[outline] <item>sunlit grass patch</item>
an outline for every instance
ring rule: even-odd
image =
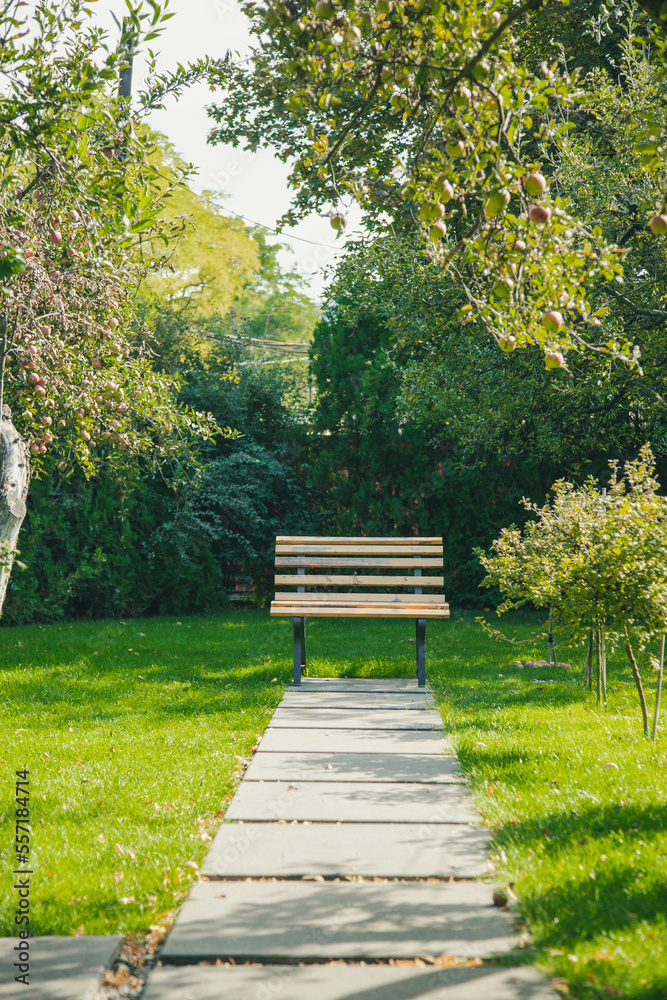
[[[213,831],[233,791],[243,761],[249,758],[282,693],[270,651],[275,648],[270,621],[259,614],[226,619],[210,617],[147,620],[8,629],[0,631],[2,708],[3,833],[1,855],[6,871],[12,863],[13,775],[17,766],[29,765],[34,876],[32,884],[32,931],[37,934],[68,934],[83,926],[87,934],[145,929],[180,901],[208,848]],[[13,934],[13,898],[9,892],[1,902],[2,933]]]
[[[574,663],[569,670],[546,668],[519,669],[512,664],[516,654],[509,646],[487,643],[468,615],[455,626],[465,638],[465,656],[455,664],[445,654],[431,669],[431,679],[482,815],[492,829],[499,874],[517,895],[533,941],[524,958],[567,984],[572,996],[583,999],[614,996],[645,1000],[667,996],[667,769],[667,740],[663,731],[654,745],[642,735],[641,713],[626,659],[621,655],[610,660],[608,712],[596,710],[595,696],[581,687],[585,651],[567,657]],[[514,618],[514,632],[527,635],[535,620]],[[525,656],[544,657],[546,650],[528,647]]]
[[[210,839],[249,756],[292,674],[291,620],[270,618],[266,612],[240,611],[222,615],[0,630],[2,706],[2,861],[8,871],[12,858],[13,770],[24,763],[30,765],[36,873],[33,896],[34,933],[70,934],[82,925],[87,933],[145,930],[180,903],[210,845]],[[667,997],[667,811],[665,807],[667,740],[662,731],[655,745],[643,738],[636,693],[625,659],[609,658],[609,712],[598,712],[594,696],[582,688],[584,652],[570,654],[571,669],[515,668],[516,649],[491,641],[468,613],[427,625],[427,673],[482,815],[491,828],[499,878],[514,889],[532,940],[516,960],[536,965],[582,1000],[615,996],[645,1000]],[[414,626],[411,622],[321,619],[306,623],[310,675],[413,676],[415,668]],[[537,619],[517,614],[511,621],[513,636],[529,637]],[[14,933],[12,895],[6,889],[1,911],[4,934]],[[540,659],[546,649],[527,645],[520,656]]]

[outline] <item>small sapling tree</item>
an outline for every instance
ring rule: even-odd
[[[552,607],[555,623],[568,630],[573,641],[585,641],[593,632],[598,662],[598,702],[601,696],[604,677],[604,649],[620,645],[626,651],[639,697],[645,735],[649,732],[648,708],[636,653],[667,633],[667,498],[659,496],[652,452],[646,445],[636,461],[626,463],[622,476],[613,462],[609,486],[603,489],[591,478],[579,488],[561,480],[554,485],[552,499],[541,508],[524,500],[525,507],[536,516],[521,532],[515,528],[505,529],[497,539],[490,554],[479,553],[487,575],[482,585],[498,587],[505,597],[498,613],[530,603],[536,607]]]

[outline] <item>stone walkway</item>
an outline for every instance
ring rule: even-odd
[[[519,942],[512,914],[493,905],[485,848],[488,832],[481,826],[430,693],[408,680],[307,679],[285,694],[225,815],[207,860],[164,946],[161,966],[152,971],[142,1000],[431,1000],[551,1000],[555,996],[542,976],[530,970],[476,965],[469,961],[509,955]],[[426,964],[390,965],[388,960],[411,960],[422,957]]]
[[[17,950],[21,940],[17,938],[0,938],[0,999],[5,1000],[15,1000],[19,997],[24,997],[28,1000],[89,1000],[96,991],[105,969],[110,966],[122,943],[122,935],[98,936],[88,936],[38,937],[29,939],[28,985],[17,983],[15,977],[25,972],[25,967],[16,967],[14,963],[21,964]]]

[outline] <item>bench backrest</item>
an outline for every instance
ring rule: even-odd
[[[433,574],[444,567],[442,537],[414,538],[278,536],[276,540],[275,602],[302,602],[310,604],[349,603],[353,593],[359,604],[371,603],[415,604],[415,594],[419,594],[419,604],[443,604],[443,593],[423,593],[423,588],[443,588],[444,578]],[[397,588],[392,594],[367,592],[370,588]],[[305,588],[326,588],[326,592],[311,592]],[[297,587],[297,592],[278,589],[286,586]],[[409,589],[409,593],[399,593],[398,588]]]

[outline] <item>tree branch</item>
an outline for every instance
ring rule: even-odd
[[[644,309],[633,303],[631,299],[614,289],[612,285],[607,285],[602,289],[618,301],[629,307],[635,314],[659,320],[667,320],[667,311],[651,309]]]
[[[365,103],[352,117],[345,127],[327,156],[324,162],[328,164],[335,158],[349,132],[370,107],[381,83],[381,63],[377,72],[376,79],[372,86]]]

